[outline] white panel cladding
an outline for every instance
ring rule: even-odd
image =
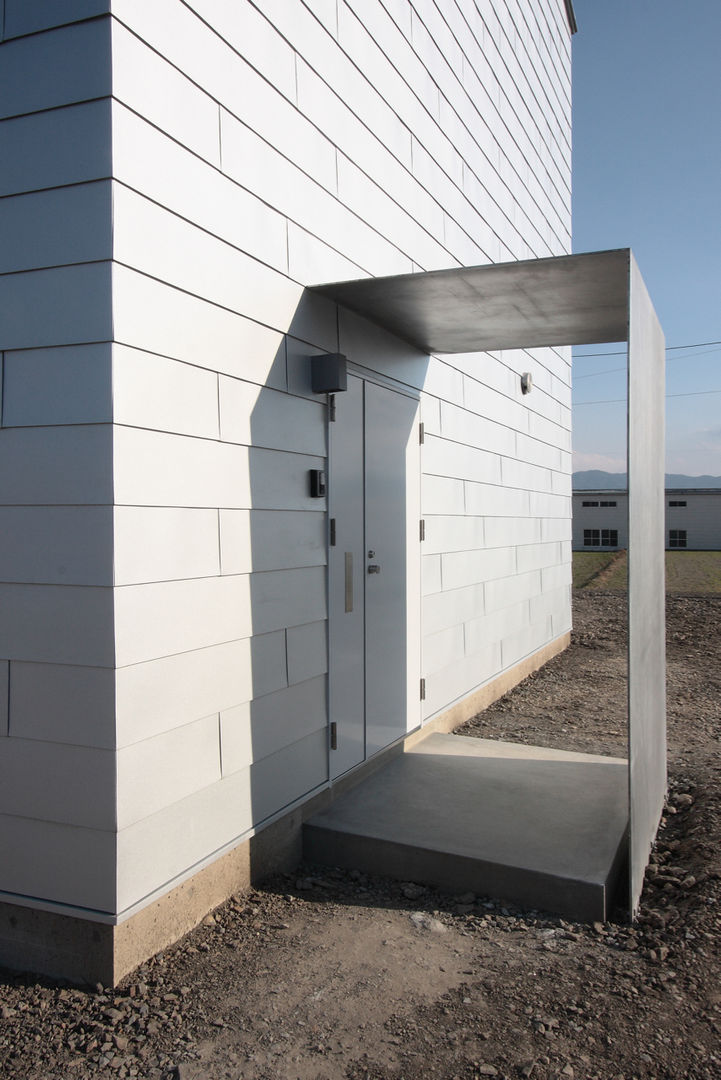
[[[466,551],[484,546],[484,519],[468,516],[432,516],[427,519],[426,524],[424,548],[425,554],[459,551]]]
[[[282,629],[270,633],[256,634],[251,640],[252,684],[252,697],[257,698],[283,688],[288,685],[286,638],[286,630]]]
[[[111,173],[111,145],[108,137],[111,107],[109,100],[105,99],[0,121],[0,156],[3,162],[3,169],[0,175],[0,195],[16,194],[109,177]]]
[[[523,601],[542,592],[541,571],[533,571],[504,578],[499,578],[492,581],[486,582],[484,589],[485,607],[486,612],[494,612]]]
[[[321,566],[248,575],[202,578],[122,587],[115,590],[115,643],[118,666],[124,666],[204,647],[325,618],[324,570]]]
[[[517,449],[517,435],[513,430],[503,424],[487,420],[477,414],[443,401],[441,401],[441,423],[440,434],[446,439],[501,454],[514,454]]]
[[[501,641],[501,654],[503,667],[508,668],[541,648],[553,638],[553,629],[550,615],[535,625],[518,630]]]
[[[171,66],[136,37],[114,21],[112,44],[114,96],[122,103],[148,120],[182,144],[216,166],[220,165],[220,145],[217,104],[178,69]],[[176,14],[183,9],[176,6]]]
[[[33,0],[32,4],[25,0],[4,0],[5,21],[4,26],[4,37],[9,38],[24,35],[103,14],[109,11],[110,0]]]
[[[295,801],[325,782],[327,771],[326,757],[327,737],[324,718],[322,729],[243,770],[166,807],[157,813],[121,831],[118,835],[118,908],[120,912],[159,889],[163,889],[177,877],[245,834],[254,821],[258,822]]]
[[[516,551],[510,546],[495,549],[485,548],[475,551],[451,552],[441,555],[441,575],[444,588],[455,589],[471,584],[507,576],[516,570]]]
[[[328,660],[327,631],[325,622],[319,621],[301,626],[288,628],[286,632],[287,652],[287,677],[290,685],[315,676],[327,672]]]
[[[220,537],[222,574],[240,574],[259,571],[307,566],[326,565],[326,520],[324,514],[297,510],[250,510],[220,510]]]
[[[70,825],[112,830],[115,824],[115,754],[109,750],[15,737],[3,741],[3,751],[0,757],[0,815],[11,815]],[[28,777],[33,777],[34,783],[28,783]]]
[[[218,380],[216,373],[206,369],[115,344],[113,348],[113,416],[116,424],[216,439],[219,435]]]
[[[303,290],[285,276],[176,215],[165,210],[121,185],[115,184],[113,197],[115,259],[185,292],[284,331],[289,329]]]
[[[113,615],[113,588],[20,584],[0,584],[0,657],[31,661],[113,667],[114,662]]]
[[[456,625],[460,626],[477,616],[484,610],[484,583],[480,583],[453,590],[437,591],[425,598],[423,606],[423,632],[428,636]]]
[[[490,517],[485,520],[484,533],[487,546],[491,548],[509,545],[531,545],[541,541],[541,528],[542,524],[539,520],[528,517]],[[519,570],[521,561],[519,557]]]
[[[0,864],[3,868],[3,889],[10,894],[112,913],[116,910],[116,834],[114,828],[106,830],[61,824],[36,818],[6,815],[0,818]]]
[[[325,428],[326,410],[325,401],[309,401],[270,389],[264,389],[240,380],[220,376],[218,391],[219,395],[221,438],[225,441],[247,445],[324,456],[326,447]]]
[[[141,192],[180,216],[193,219],[197,225],[213,235],[281,270],[287,269],[286,220],[282,215],[228,176],[117,102],[113,112],[113,145],[116,164],[115,177],[126,186]]]
[[[117,586],[213,576],[219,573],[218,511],[214,509],[171,507],[116,506],[114,512],[114,578]]]
[[[252,675],[250,639],[246,638],[188,652],[168,656],[152,661],[118,668],[116,676],[117,720],[118,746],[124,746],[191,722],[210,711],[219,712],[249,699],[252,692]]]
[[[553,622],[553,632],[554,636],[571,629],[569,598],[570,585],[563,585],[530,599],[530,619],[533,624],[541,622],[544,617],[550,615]]]
[[[12,661],[10,710],[12,715],[12,736],[24,739],[35,739],[51,743],[67,743],[102,749],[114,749],[116,740],[115,727],[115,675],[111,668],[35,663]]]
[[[429,366],[429,358],[424,354],[346,309],[340,308],[338,312],[338,350],[351,358],[353,362],[420,390],[423,386]]]
[[[311,498],[308,474],[309,470],[323,467],[325,458],[252,447],[248,450],[249,464],[249,479],[253,506],[266,510],[325,511],[325,499]]]
[[[465,623],[465,652],[470,655],[477,653],[490,641],[503,640],[520,629],[526,629],[534,619],[527,600],[523,600],[505,608],[471,619]]]
[[[123,748],[117,755],[117,781],[118,785],[117,820],[118,828],[122,829],[203,788],[220,779],[220,761],[218,731],[219,717],[215,714]]]
[[[464,486],[463,480],[439,476],[425,475],[422,492],[422,513],[427,515],[438,514],[463,515],[465,507]]]
[[[423,706],[424,718],[429,718],[445,709],[451,704],[463,698],[475,689],[487,682],[502,669],[500,642],[491,642],[478,652],[468,656],[462,656],[426,679],[426,696]]]
[[[0,273],[4,273],[109,259],[111,255],[110,181],[97,182],[12,196],[0,200],[0,231],[3,241],[0,251]]]
[[[248,576],[194,579],[127,586],[115,590],[115,639],[118,667],[160,658],[175,653],[182,653],[251,636],[252,628],[250,601],[250,580]]]
[[[221,746],[224,777],[245,768],[279,751],[326,725],[326,681],[324,677],[317,677],[254,699],[247,708],[243,706],[221,713]]]
[[[314,180],[249,128],[224,111],[220,120],[223,143],[223,169],[227,174],[259,196],[270,200],[288,219],[331,245],[347,258],[360,251],[364,252],[363,265],[367,271],[381,272],[409,272],[412,268],[410,259],[404,256],[383,233],[372,228],[360,216],[349,211],[342,202],[323,185]],[[335,157],[332,157],[332,187],[335,192]],[[363,202],[354,202],[359,208]]]
[[[292,221],[288,221],[288,273],[296,280],[351,280],[366,276],[363,268],[347,259],[332,247]]]
[[[38,506],[26,507],[0,506],[0,563],[4,582],[39,584],[113,586],[113,525],[111,508],[86,506],[60,507]]]
[[[529,492],[522,490],[503,487],[496,484],[478,483],[468,480],[464,485],[466,511],[471,514],[488,516],[488,518],[533,516],[529,506]]]
[[[457,658],[464,655],[465,651],[464,642],[464,628],[462,624],[453,626],[432,634],[426,634],[423,641],[422,669],[427,677],[441,670],[454,663]]]
[[[36,38],[18,39],[5,44],[0,72],[0,117],[23,115],[67,104],[108,96],[111,92],[110,51],[110,20],[96,20],[88,23],[78,23],[45,33]]]
[[[250,468],[247,447],[225,444],[215,441],[135,428],[116,426],[114,432],[115,503],[119,505],[131,505],[197,507],[247,507],[250,502]]]
[[[111,337],[110,264],[101,262],[3,275],[0,283],[0,348],[11,349],[41,347],[107,340]]]
[[[100,345],[79,345],[45,349],[29,349],[5,352],[3,365],[2,423],[4,427],[21,426],[48,426],[110,422],[112,415],[111,361],[110,344]]]
[[[553,593],[550,557],[564,558],[568,434],[566,361],[540,352],[428,358],[346,311],[302,293],[304,284],[568,250],[568,54],[525,27],[540,2],[563,46],[554,0],[488,5],[454,4],[268,0],[259,6],[244,0],[160,0],[152,5],[119,0],[113,7],[115,264],[113,268],[115,547],[118,740],[144,777],[161,776],[152,802],[121,774],[120,800],[129,815],[119,837],[119,909],[153,892],[327,779],[325,501],[309,497],[308,469],[326,467],[325,400],[311,394],[309,354],[343,351],[353,363],[423,391],[426,438],[423,454],[424,580],[428,656],[427,717],[496,675],[530,632],[549,635],[563,620],[563,588]],[[538,391],[522,399],[518,373],[533,369]],[[201,739],[198,776],[190,779],[191,730]],[[175,760],[183,781],[175,792],[164,778]],[[529,599],[547,596],[554,598],[530,616]]]
[[[254,382],[285,383],[285,349],[281,333],[204,300],[189,295],[146,276],[116,265],[113,278],[113,311],[116,340],[121,343],[189,363],[238,376]]]
[[[112,309],[111,292],[112,224],[110,197],[110,20],[78,21],[107,11],[107,3],[60,2],[4,3],[0,71],[0,173],[2,253],[0,259],[0,342],[3,387],[0,438],[3,466],[0,477],[0,671],[3,700],[0,729],[5,736],[0,777],[2,825],[0,889],[47,900],[112,911],[115,905],[115,823],[113,577],[112,504],[113,500],[111,370]]]

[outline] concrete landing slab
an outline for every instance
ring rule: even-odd
[[[451,893],[471,891],[529,907],[552,911],[580,921],[606,920],[616,882],[625,859],[628,822],[628,765],[625,760],[452,735],[433,734],[391,761],[304,825],[304,856],[308,861],[352,868],[433,885]]]

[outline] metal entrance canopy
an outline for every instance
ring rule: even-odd
[[[629,267],[632,256],[628,248],[567,256],[364,279],[316,286],[313,290],[371,320],[422,351],[436,354],[494,350],[508,348],[572,345],[627,340],[629,329]]]
[[[630,910],[636,912],[649,853],[660,820],[666,788],[664,584],[664,388],[665,354],[663,333],[630,248],[507,263],[424,272],[319,285],[311,290],[353,311],[424,352],[438,354],[627,341],[628,345],[628,410],[627,469],[629,490],[628,679],[630,849],[629,860]]]

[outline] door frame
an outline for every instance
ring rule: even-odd
[[[328,669],[328,776],[331,783],[361,767],[373,757],[399,742],[422,725],[421,670],[422,561],[421,556],[421,479],[422,471],[420,439],[420,411],[421,395],[418,389],[358,364],[347,362],[347,372],[365,383],[371,383],[413,401],[416,405],[416,415],[411,429],[408,446],[417,445],[415,476],[411,475],[406,457],[406,518],[407,522],[406,553],[406,594],[405,611],[406,635],[406,730],[383,747],[373,751],[369,756],[366,742],[363,759],[345,769],[336,773],[332,766],[332,726],[334,722],[331,710],[333,674],[331,660],[332,649],[331,638],[332,629],[331,564],[330,524],[333,506],[331,430],[330,407],[327,416],[327,454],[329,493],[326,536],[327,550],[326,572],[328,605],[327,628]],[[363,547],[365,548],[367,516],[365,510],[365,450],[362,465],[364,496],[363,529]],[[363,683],[368,677],[364,647],[363,654]],[[411,537],[418,536],[418,546],[411,545]],[[364,628],[366,592],[364,587],[363,593],[364,615]],[[417,443],[413,442],[413,430],[417,434]],[[365,433],[365,408],[364,404],[363,428]]]

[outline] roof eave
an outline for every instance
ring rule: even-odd
[[[565,6],[571,34],[575,34],[578,29],[572,0],[565,0]]]

